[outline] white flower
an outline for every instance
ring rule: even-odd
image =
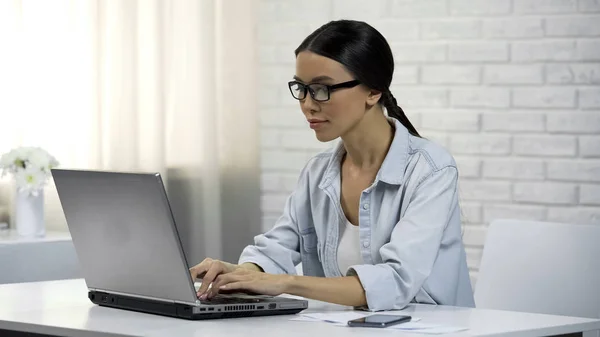
[[[3,155],[0,159],[0,169],[3,175],[10,173],[15,177],[18,189],[22,191],[26,191],[32,194],[37,194],[45,184],[50,176],[50,170],[59,165],[58,161],[45,150],[38,147],[19,147]]]
[[[47,176],[45,172],[37,168],[33,167],[30,167],[23,170],[18,171],[15,175],[17,185],[19,192],[23,192],[28,193],[35,196],[39,193],[45,184],[47,180]]]
[[[12,164],[13,162],[13,153],[12,151],[2,155],[0,158],[0,166],[1,168],[5,168]]]
[[[13,152],[10,152],[5,154],[0,157],[0,173],[1,171],[0,177],[1,177],[8,173],[13,162],[12,153]]]
[[[19,155],[18,151],[13,150],[3,155],[0,159],[0,169],[2,169],[2,175],[9,173],[15,174],[17,172],[18,168],[18,163]]]
[[[28,159],[33,150],[33,148],[27,147],[22,147],[13,150],[14,154],[13,162],[16,167],[19,168],[19,167],[24,168],[25,163]]]
[[[17,148],[2,156],[2,161],[0,162],[0,166],[5,169],[8,169],[15,172],[20,168],[25,168],[25,163],[29,156],[32,151],[32,148],[24,147],[20,147],[22,148]]]
[[[56,167],[58,164],[57,160],[47,152],[40,148],[33,148],[30,152],[26,162],[27,167],[32,166],[38,169],[43,170],[49,173],[51,168]]]

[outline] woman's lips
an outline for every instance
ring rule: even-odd
[[[311,129],[316,129],[314,130],[321,128],[327,124],[329,122],[325,120],[309,119],[308,121]]]

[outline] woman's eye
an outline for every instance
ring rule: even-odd
[[[328,94],[328,90],[326,86],[320,85],[310,87],[313,89],[314,93],[316,99],[327,99]]]

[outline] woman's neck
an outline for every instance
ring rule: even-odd
[[[365,116],[355,127],[342,137],[343,144],[346,151],[346,156],[344,162],[350,164],[360,170],[370,170],[374,169],[378,170],[383,162],[393,139],[394,130],[387,119],[383,114],[380,107],[376,106],[372,111],[368,111]]]

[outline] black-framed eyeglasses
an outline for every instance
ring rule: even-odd
[[[324,102],[330,100],[331,92],[343,88],[351,88],[356,86],[360,84],[360,81],[356,80],[349,81],[333,85],[328,85],[316,83],[308,84],[304,84],[298,81],[292,81],[288,82],[289,89],[293,97],[298,100],[302,100],[306,98],[307,91],[309,92],[312,99],[318,102]]]

